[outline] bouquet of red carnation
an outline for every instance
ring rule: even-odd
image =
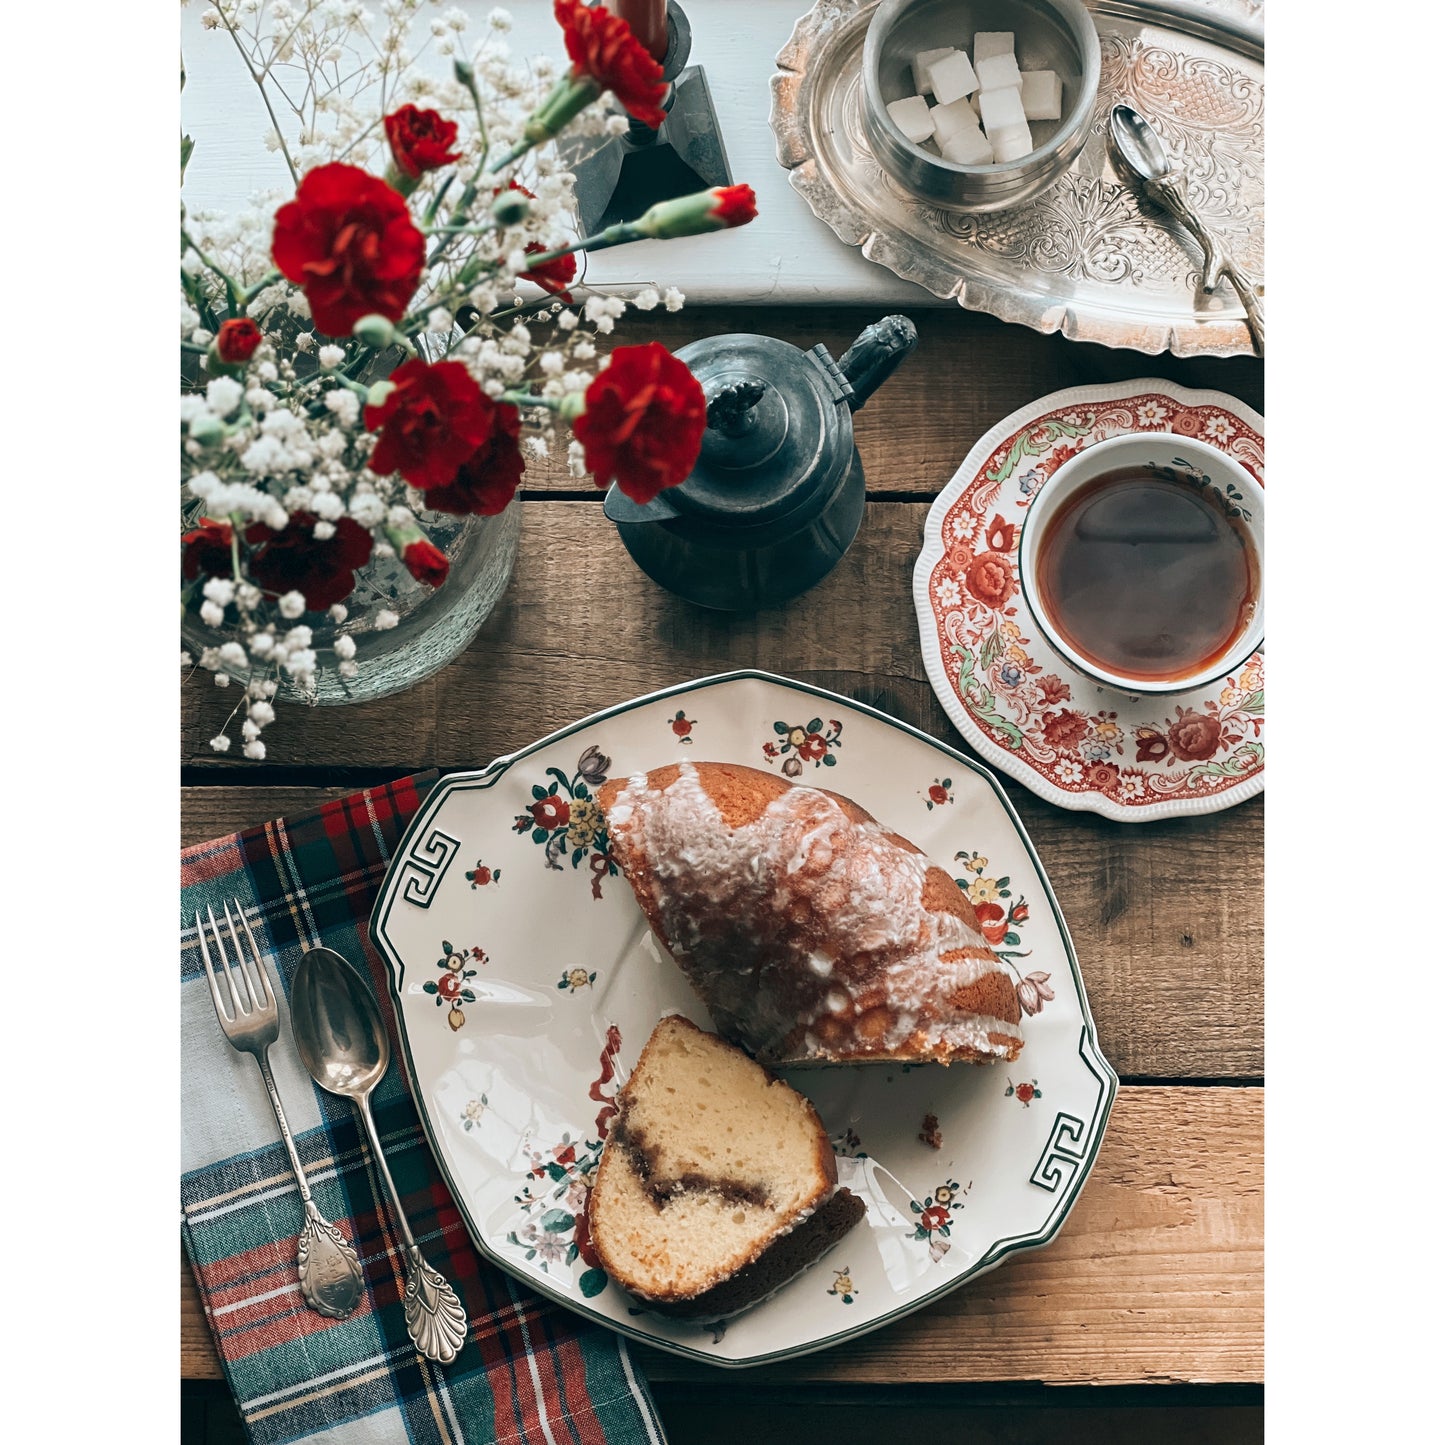
[[[276,124],[273,147],[290,173],[287,190],[239,219],[182,213],[182,596],[189,664],[242,691],[236,710],[244,755],[262,759],[276,695],[314,699],[326,670],[344,685],[360,676],[368,634],[396,626],[402,606],[362,604],[357,588],[383,564],[420,598],[447,584],[450,561],[440,533],[463,519],[500,516],[566,427],[568,467],[644,502],[691,473],[706,422],[702,390],[686,367],[656,342],[599,349],[627,311],[681,306],[676,290],[597,295],[581,285],[577,256],[586,250],[736,227],[756,216],[750,187],[722,187],[658,205],[633,222],[578,240],[567,167],[556,137],[620,132],[631,116],[656,125],[666,90],[660,69],[617,16],[574,0],[554,0],[567,62],[514,64],[504,42],[510,19],[494,10],[480,43],[466,41],[467,17],[455,9],[432,21],[425,47],[451,61],[451,75],[432,79],[414,63],[416,6],[389,6],[379,34],[359,7],[294,0],[222,0],[201,19],[239,48]],[[211,742],[219,752],[230,749],[229,723]],[[194,149],[182,138],[182,181]]]

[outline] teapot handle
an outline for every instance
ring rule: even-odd
[[[865,328],[848,349],[839,362],[839,367],[853,389],[849,404],[853,412],[861,409],[875,392],[917,345],[917,330],[910,319],[902,315],[895,314],[887,316]]]

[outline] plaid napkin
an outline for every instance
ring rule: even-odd
[[[535,1442],[544,1445],[662,1445],[663,1435],[645,1386],[630,1364],[626,1342],[537,1297],[478,1256],[433,1162],[403,1078],[383,963],[365,935],[366,921],[397,839],[436,778],[429,773],[349,796],[310,813],[192,847],[182,852],[182,1234],[226,1374],[253,1443],[290,1441],[367,1445],[371,1442]],[[329,946],[369,973],[392,1033],[394,1063],[372,1099],[379,1132],[418,1243],[458,1292],[471,1323],[470,1337],[456,1361],[442,1368],[418,1356],[405,1330],[403,1250],[351,1104],[315,1088],[296,1057],[285,998],[303,948]],[[230,1049],[217,1025],[196,941],[195,914],[239,898],[282,992],[282,1033],[270,1053],[273,1070],[317,1207],[350,1238],[362,1261],[368,1289],[347,1320],[327,1320],[302,1304],[294,1256],[303,1208],[255,1061]]]

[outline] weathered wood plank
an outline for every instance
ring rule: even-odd
[[[1248,861],[1262,857],[1262,798],[1213,817],[1171,820],[1135,828],[1053,808],[1016,787],[1009,789],[1049,874],[1075,942],[1105,1053],[1122,1075],[1154,1079],[1263,1077],[1263,896]],[[181,820],[186,841],[196,841],[298,811],[345,791],[281,787],[203,787],[184,790]]]
[[[1263,1089],[1252,1088],[1125,1087],[1121,1091],[1093,1175],[1058,1238],[1048,1248],[1013,1259],[918,1314],[847,1345],[775,1367],[760,1367],[739,1378],[750,1383],[1004,1381],[1080,1384],[1257,1383],[1263,1379]],[[219,1378],[219,1367],[184,1255],[182,1259],[181,1377]],[[650,1380],[718,1382],[718,1372],[647,1349],[637,1355]]]
[[[1067,387],[1140,378],[1163,378],[1187,387],[1219,390],[1235,396],[1258,411],[1264,410],[1263,366],[1257,359],[1151,357],[1074,342],[957,309],[917,308],[907,312],[919,330],[919,348],[855,418],[855,434],[870,491],[935,496],[979,437],[1005,416],[1044,395]],[[657,311],[630,323],[617,339],[624,344],[655,338],[673,350],[698,338],[736,331],[766,333],[805,349],[821,342],[838,358],[863,326],[883,312],[839,306],[785,310],[756,307],[689,308],[673,316]],[[592,484],[569,478],[557,458],[527,472],[528,489],[572,490]]]

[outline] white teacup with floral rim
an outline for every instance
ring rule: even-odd
[[[1024,518],[1019,543],[1019,583],[1028,609],[1050,643],[1083,673],[1108,686],[1132,695],[1182,693],[1228,675],[1261,647],[1264,639],[1264,490],[1243,466],[1212,445],[1172,433],[1128,433],[1091,444],[1058,468],[1042,488]],[[1146,473],[1193,488],[1234,525],[1252,554],[1245,624],[1223,652],[1213,652],[1192,670],[1153,677],[1112,669],[1071,642],[1046,601],[1040,573],[1045,544],[1053,541],[1050,524],[1086,489],[1109,474]]]

